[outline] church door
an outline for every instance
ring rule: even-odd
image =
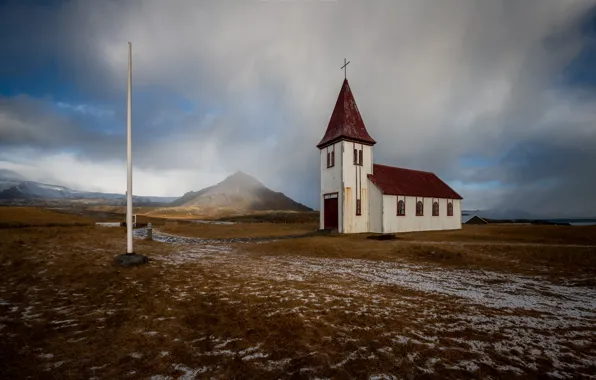
[[[324,194],[324,229],[338,229],[338,193],[334,193],[330,194]]]

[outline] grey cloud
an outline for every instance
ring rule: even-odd
[[[0,169],[0,180],[10,180],[21,181],[26,180],[26,178],[20,174],[8,169]]]
[[[0,98],[0,146],[24,146],[43,150],[78,149],[89,152],[96,150],[102,151],[108,156],[119,143],[121,139],[117,139],[103,134],[91,131],[85,128],[85,119],[61,114],[52,107],[52,103],[47,100],[34,99],[28,96],[21,95],[11,98]]]

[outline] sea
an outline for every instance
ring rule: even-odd
[[[555,223],[568,223],[573,226],[587,226],[596,225],[596,219],[544,219],[544,220]]]

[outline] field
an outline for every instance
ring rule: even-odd
[[[596,231],[595,227],[466,225],[462,231],[403,234],[389,241],[368,240],[367,235],[341,236],[312,235],[317,226],[312,222],[211,224],[173,223],[155,219],[154,241],[143,240],[145,229],[136,229],[135,250],[151,257],[150,265],[125,270],[112,265],[113,257],[125,249],[125,229],[93,226],[93,221],[107,216],[70,214],[50,210],[0,208],[0,378],[13,379],[199,379],[206,378],[291,379],[504,378],[595,378],[596,368]],[[278,239],[286,235],[301,235],[305,237]]]

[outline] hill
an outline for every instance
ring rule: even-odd
[[[197,207],[203,209],[225,209],[239,211],[256,211],[273,210],[296,211],[313,211],[310,208],[291,199],[282,193],[271,190],[253,177],[240,171],[238,171],[217,184],[198,191],[192,191],[185,194],[180,198],[172,202],[169,206],[176,207]]]

